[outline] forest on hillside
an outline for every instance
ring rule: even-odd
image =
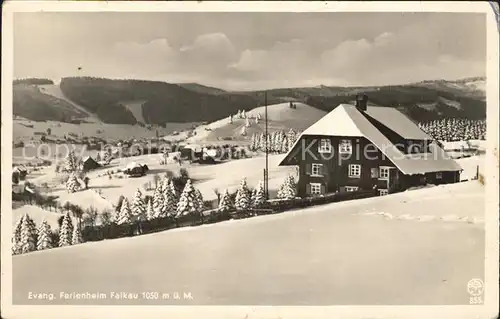
[[[465,96],[461,96],[448,92],[420,86],[386,86],[368,92],[369,103],[373,105],[395,107],[404,113],[415,121],[422,122],[447,118],[466,118],[472,120],[480,120],[486,118],[486,103],[481,100]],[[309,105],[325,111],[330,111],[332,107],[344,103],[351,103],[355,100],[357,92],[353,93],[347,92],[336,96],[311,96],[306,99],[305,103]],[[430,105],[430,108],[422,107],[422,105]]]
[[[13,81],[14,86],[15,85],[18,84],[37,85],[47,85],[54,84],[54,82],[52,80],[43,78],[27,78],[23,79],[17,79]]]
[[[104,122],[111,123],[117,122],[133,124],[135,120],[131,112],[126,109],[121,103],[136,100],[145,100],[142,110],[144,119],[150,124],[162,124],[168,122],[214,121],[224,117],[238,109],[250,110],[256,106],[255,100],[248,96],[237,94],[214,95],[195,92],[177,85],[163,82],[134,80],[115,80],[86,77],[64,78],[61,82],[61,89],[68,98],[90,111],[97,114]]]
[[[51,120],[63,122],[70,122],[74,119],[84,116],[82,112],[74,107],[66,101],[59,99],[47,94],[42,93],[38,87],[32,85],[18,84],[13,86],[13,114],[19,116],[32,120],[39,121]]]
[[[62,79],[60,87],[66,98],[95,114],[105,123],[126,124],[137,124],[134,114],[124,105],[130,102],[145,101],[142,105],[142,115],[147,124],[157,124],[162,125],[169,122],[212,122],[233,114],[238,110],[250,110],[256,107],[292,101],[301,102],[328,112],[341,103],[352,103],[359,92],[367,93],[371,105],[395,107],[417,122],[424,122],[446,118],[462,118],[472,120],[484,120],[486,116],[486,103],[480,89],[475,86],[451,81],[429,81],[415,84],[372,87],[341,87],[319,86],[315,87],[271,89],[266,91],[251,91],[231,92],[195,83],[175,84],[156,81],[134,80],[119,80],[90,77],[71,77]],[[37,85],[53,83],[47,79],[23,79],[14,81],[14,114],[36,121],[45,120],[69,121],[80,112],[65,101],[39,91]]]

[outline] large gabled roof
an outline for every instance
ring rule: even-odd
[[[433,144],[432,154],[419,154],[419,156],[404,154],[381,132],[353,105],[345,104],[341,104],[336,108],[311,126],[302,133],[280,163],[281,166],[283,163],[294,150],[303,136],[315,135],[318,136],[341,136],[364,137],[374,144],[402,173],[410,175],[441,171],[458,171],[462,169],[455,161],[447,157],[446,152],[436,144]],[[418,129],[418,126],[408,119],[408,121]],[[404,138],[412,139],[409,136]]]
[[[431,140],[434,139],[420,129],[412,120],[398,110],[394,108],[390,107],[377,107],[369,106],[365,113],[369,116],[381,123],[402,137],[406,139],[423,140]]]

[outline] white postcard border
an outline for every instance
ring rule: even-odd
[[[276,2],[165,2],[128,1],[126,2],[74,1],[11,1],[3,3],[2,22],[2,131],[1,143],[2,177],[1,225],[2,229],[1,282],[2,298],[1,302],[2,318],[38,318],[44,316],[52,318],[139,317],[160,317],[167,316],[179,318],[193,317],[234,318],[330,318],[334,317],[351,318],[367,317],[372,318],[404,317],[409,318],[491,318],[498,316],[498,267],[499,253],[498,249],[499,227],[498,221],[499,201],[499,167],[498,146],[499,124],[499,47],[498,25],[491,7],[487,2],[397,2],[393,1],[377,2],[292,2],[288,3]],[[292,306],[288,307],[236,306],[12,306],[12,261],[10,247],[10,240],[12,228],[10,167],[12,166],[12,133],[13,26],[12,22],[13,12],[36,12],[38,11],[80,12],[111,11],[157,12],[162,11],[245,11],[278,12],[286,11],[337,12],[409,12],[422,11],[445,12],[484,12],[487,17],[487,141],[488,145],[486,175],[486,206],[487,212],[485,217],[486,241],[485,283],[487,292],[484,306],[330,306],[326,307]]]

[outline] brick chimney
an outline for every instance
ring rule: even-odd
[[[359,111],[363,111],[363,112],[367,110],[368,96],[365,94],[358,94],[356,97],[356,107]]]

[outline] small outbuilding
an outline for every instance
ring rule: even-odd
[[[95,160],[90,156],[87,156],[82,159],[81,167],[82,166],[82,171],[89,171],[100,167],[101,165]]]
[[[17,184],[20,181],[24,181],[26,178],[28,172],[25,166],[17,166],[13,168],[12,175],[12,179],[13,183]]]
[[[130,176],[131,177],[137,177],[144,176],[147,172],[149,170],[148,166],[144,164],[140,164],[135,162],[130,162],[126,167],[124,171],[125,174]]]

